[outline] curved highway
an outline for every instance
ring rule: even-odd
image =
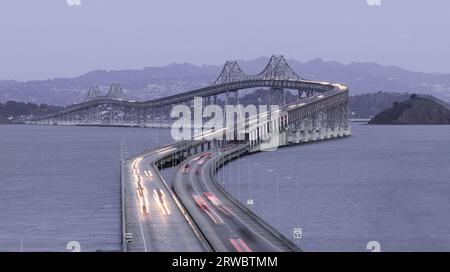
[[[211,176],[211,169],[213,160],[234,150],[230,150],[217,153],[207,152],[200,153],[191,157],[179,166],[174,178],[173,187],[177,195],[196,223],[214,250],[221,252],[263,252],[292,251],[298,249],[286,245],[286,241],[283,241],[272,232],[249,215],[248,212],[239,207],[226,196],[224,192],[218,188]]]
[[[209,249],[202,241],[194,228],[188,216],[183,211],[176,199],[159,174],[159,171],[154,167],[153,162],[171,150],[167,148],[146,153],[144,156],[135,157],[128,166],[129,172],[131,175],[124,184],[125,189],[126,227],[125,232],[133,235],[134,243],[127,246],[127,251],[204,251]]]
[[[225,144],[222,139],[216,142],[207,139],[234,133],[234,125],[215,130],[204,131],[192,139],[179,142],[134,158],[128,167],[131,174],[123,187],[125,223],[124,233],[125,241],[132,236],[137,243],[126,246],[126,250],[143,251],[199,251],[210,250],[222,252],[251,252],[300,251],[295,245],[231,196],[217,184],[214,177],[215,162],[232,157],[240,153],[258,150],[254,146],[267,147],[268,141],[271,148],[274,141],[276,147],[295,142],[308,142],[311,135],[319,132],[314,122],[302,122],[326,111],[327,115],[325,122],[327,135],[319,138],[343,137],[352,134],[346,126],[346,108],[348,101],[348,88],[344,85],[319,82],[313,82],[323,90],[321,94],[294,102],[272,112],[263,112],[235,125],[240,131],[249,126],[248,137],[243,144],[229,145],[216,151],[214,146]],[[280,83],[291,85],[311,84],[304,81],[295,81],[280,78],[275,80],[250,79],[233,82],[224,82],[208,87],[212,92],[243,88],[242,84],[252,85],[251,80],[269,83],[277,87]],[[180,163],[175,174],[172,189],[168,187],[155,165],[159,167],[173,166]],[[287,141],[286,132],[291,125],[293,129],[304,129],[306,141],[298,132],[295,139]],[[180,96],[195,95],[191,92]],[[272,138],[272,134],[282,136]]]

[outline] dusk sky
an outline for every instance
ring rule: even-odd
[[[75,76],[96,69],[140,69],[147,66],[157,66],[185,62],[196,64],[222,64],[228,59],[249,59],[277,54],[302,61],[308,61],[316,57],[346,63],[354,61],[363,62],[376,62],[387,65],[395,65],[415,71],[450,73],[450,0],[382,0],[381,5],[369,6],[366,0],[220,0],[81,0],[81,6],[69,6],[65,0],[6,0],[1,2],[0,15],[0,79],[28,80]]]

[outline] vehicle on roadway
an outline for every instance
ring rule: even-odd
[[[222,219],[214,210],[210,209],[207,203],[203,197],[201,195],[197,194],[192,194],[192,195],[197,206],[203,211],[212,219],[215,224],[223,224],[224,222]]]
[[[252,251],[241,238],[236,238],[234,239],[229,239],[231,243],[238,252],[252,252]]]
[[[143,215],[147,215],[149,214],[148,203],[146,196],[142,197],[140,197],[140,202],[141,212]]]
[[[232,214],[231,210],[224,205],[213,193],[209,192],[203,192],[204,196],[215,206],[221,211],[225,214],[229,216],[232,215]]]
[[[189,172],[190,165],[188,164],[187,163],[184,167],[183,172],[183,174],[188,174]]]
[[[146,189],[139,184],[138,183],[138,188],[136,189],[139,197],[141,198],[146,196],[147,194],[147,193]]]
[[[168,206],[164,192],[160,189],[154,189],[153,192],[153,196],[158,205],[162,211],[164,215],[170,215],[171,213],[171,212]]]
[[[144,215],[149,214],[148,203],[147,196],[147,192],[145,188],[141,186],[141,185],[139,182],[137,189],[137,193],[139,200],[140,209],[142,214]]]
[[[206,202],[203,198],[203,197],[197,194],[194,194],[192,195],[194,199],[196,204],[197,204],[197,206],[203,210],[209,210],[209,208]]]

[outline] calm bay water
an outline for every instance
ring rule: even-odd
[[[156,129],[43,126],[6,126],[0,126],[0,251],[19,251],[20,239],[23,239],[23,251],[65,251],[68,241],[79,241],[82,251],[99,250],[121,250],[120,173],[121,139],[127,140],[129,155],[160,144],[169,140],[169,131]],[[25,234],[31,230],[38,227],[42,229]]]
[[[343,250],[365,251],[367,242],[378,241],[383,251],[450,250],[450,126],[372,126],[353,124],[353,137],[343,139],[282,148],[275,152],[265,152],[248,156],[232,163],[219,172],[219,179],[230,192],[245,203],[250,198],[254,200],[252,209],[290,238],[294,227],[301,227],[304,233],[299,245],[306,251]],[[119,162],[122,151],[131,155],[170,141],[170,131],[161,129],[73,127],[24,126],[0,126],[0,251],[18,251],[21,238],[25,251],[64,251],[68,241],[79,241],[83,250],[120,250],[120,197]],[[121,150],[121,141],[126,142],[127,149]],[[40,230],[26,234],[37,226]]]
[[[253,209],[274,226],[279,228],[284,235],[292,239],[294,227],[302,227],[303,237],[298,243],[306,251],[366,251],[366,246],[369,241],[379,241],[382,251],[450,251],[450,126],[373,126],[353,124],[353,136],[348,138],[282,148],[275,152],[264,152],[241,158],[239,163],[233,163],[223,169],[219,176],[225,187],[244,203],[250,198],[254,200]],[[279,193],[277,198],[277,179]]]

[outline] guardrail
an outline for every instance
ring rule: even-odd
[[[172,189],[167,183],[161,174],[157,165],[156,165],[159,160],[163,160],[169,158],[180,149],[175,151],[171,151],[159,156],[151,162],[154,168],[156,173],[161,180],[163,184],[168,191],[171,195],[175,202],[178,208],[189,225],[194,233],[198,238],[200,242],[206,251],[213,251],[213,249],[203,234],[200,229],[174,193]],[[160,149],[149,151],[145,151],[132,157],[127,160],[121,161],[121,183],[122,221],[122,251],[127,252],[127,245],[125,237],[126,224],[125,199],[125,188],[124,181],[126,177],[125,174],[127,172],[126,167],[128,167],[128,162],[126,161],[131,161],[139,157],[143,157],[152,152],[156,152],[162,149],[181,145],[183,147],[185,142],[180,142],[175,144],[162,147]],[[186,149],[187,147],[191,148],[191,145],[186,145]]]
[[[194,233],[200,241],[202,245],[205,249],[207,251],[214,251],[212,246],[210,244],[206,238],[203,233],[192,218],[192,217],[175,194],[170,186],[168,186],[166,182],[162,176],[156,165],[156,161],[155,160],[152,164],[156,170],[156,174],[159,176],[163,183],[165,187],[169,192],[174,200],[177,206]]]
[[[164,151],[156,157],[152,164],[167,190],[171,193],[172,197],[183,215],[195,233],[206,248],[213,249],[191,216],[178,199],[173,190],[169,187],[160,173],[159,168],[167,167],[167,163],[172,166],[174,166],[185,159],[185,151],[190,155],[190,150],[194,149],[193,154],[199,153],[212,146],[212,144],[204,148],[205,140],[202,139],[206,132],[192,140],[186,140],[169,145],[153,151],[157,153],[159,149]],[[227,192],[221,186],[217,181],[215,175],[220,166],[232,161],[242,154],[247,154],[250,148],[248,143],[241,148],[234,150],[214,160],[209,170],[213,181],[226,197],[250,217],[257,222],[276,237],[291,250],[296,251],[302,251],[297,246],[283,235],[236,199]],[[314,97],[301,102],[297,102],[287,105],[285,111],[300,109],[321,101],[323,99],[318,97]],[[347,91],[346,87],[337,84],[335,85],[329,85],[336,88],[324,95],[324,99]],[[122,211],[124,214],[124,200],[123,202],[124,188],[123,183],[124,175],[123,162],[121,167],[122,177]],[[205,134],[222,134],[229,128],[227,127],[213,132],[209,131]],[[144,156],[150,152],[146,151],[134,157]],[[125,220],[125,214],[122,217],[123,225]],[[237,125],[245,125],[245,120],[241,123]],[[201,151],[196,150],[201,145]],[[124,231],[126,226],[122,225]],[[268,113],[264,111],[263,115]]]
[[[126,222],[125,217],[125,190],[124,181],[125,177],[124,164],[126,164],[126,160],[125,159],[121,159],[120,165],[121,164],[120,170],[121,178],[121,218],[122,238],[122,251],[125,252],[127,251],[127,243],[125,237],[126,225],[125,227]]]
[[[217,188],[232,202],[250,217],[261,225],[266,229],[273,235],[279,239],[282,243],[293,251],[303,251],[278,231],[252,211],[249,209],[238,200],[236,199],[229,193],[217,182],[216,177],[216,173],[221,166],[222,168],[225,164],[229,163],[242,155],[247,155],[249,147],[248,145],[243,145],[242,148],[234,150],[234,151],[212,161],[211,166],[209,170],[210,175]]]

